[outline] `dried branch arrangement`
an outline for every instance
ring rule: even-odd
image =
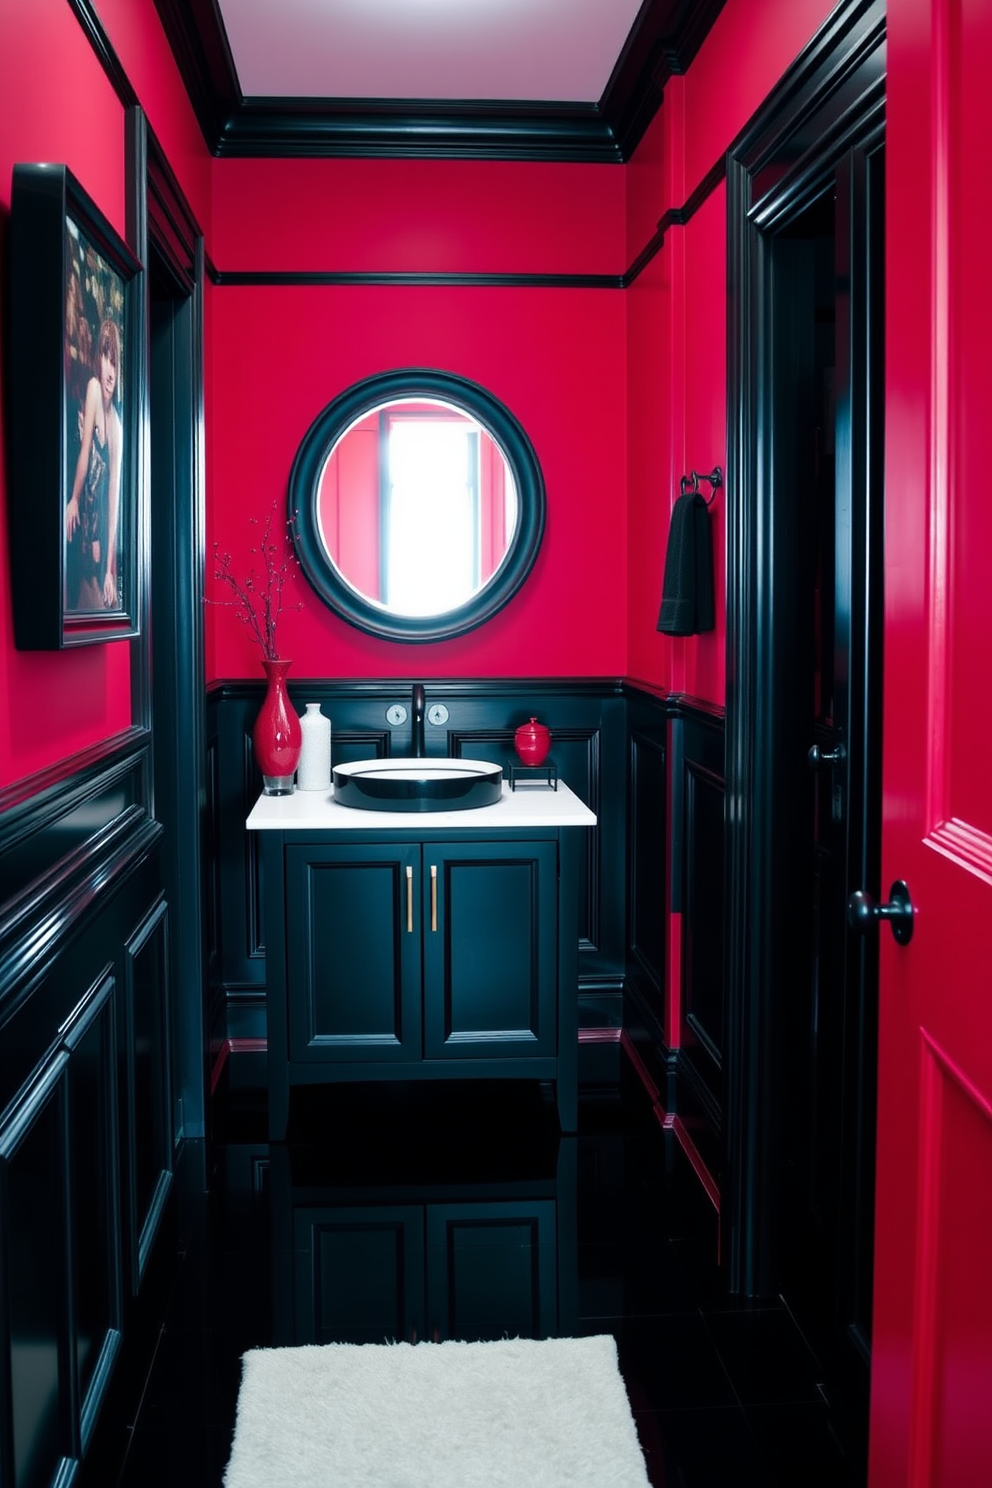
[[[218,543],[214,544],[214,578],[232,591],[233,599],[207,601],[232,608],[260,649],[265,660],[279,660],[276,642],[277,622],[285,608],[283,600],[284,588],[289,572],[298,565],[294,551],[288,542],[278,543],[272,535],[272,526],[278,503],[274,500],[264,525],[260,543],[249,550],[253,558],[261,555],[263,574],[259,574],[254,563],[242,581],[233,570],[231,553],[220,553]],[[302,601],[288,608],[295,610],[302,609]],[[253,517],[249,519],[251,526],[258,526],[258,519]],[[291,521],[291,516],[287,521],[287,530]]]

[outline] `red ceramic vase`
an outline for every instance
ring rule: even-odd
[[[294,788],[294,777],[301,751],[302,739],[299,717],[289,701],[285,679],[291,665],[290,660],[262,660],[268,684],[266,694],[255,722],[252,735],[255,758],[262,774],[264,794],[273,795],[291,794]]]
[[[514,742],[516,751],[522,763],[526,766],[538,766],[543,763],[549,752],[551,743],[551,735],[547,727],[532,717],[528,723],[520,725],[515,731]]]

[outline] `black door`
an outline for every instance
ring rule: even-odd
[[[870,1330],[877,971],[875,949],[848,931],[845,906],[852,887],[877,881],[879,848],[880,674],[877,628],[880,612],[881,480],[878,419],[881,288],[876,260],[882,204],[882,154],[852,151],[838,163],[830,189],[796,218],[771,246],[771,276],[777,291],[772,330],[780,368],[779,428],[794,430],[781,441],[783,465],[793,461],[796,492],[793,685],[782,700],[782,722],[797,754],[785,783],[794,824],[787,877],[782,884],[782,913],[797,951],[792,994],[782,998],[787,1113],[783,1133],[782,1288],[821,1359],[832,1404],[849,1406],[851,1422],[863,1431],[867,1418]]]

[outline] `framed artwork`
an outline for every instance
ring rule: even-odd
[[[141,474],[139,414],[143,404],[144,348],[139,344],[141,265],[64,165],[17,165],[13,169],[11,205],[11,310],[10,411],[11,484],[8,505],[15,642],[20,649],[61,649],[137,635],[138,485]]]

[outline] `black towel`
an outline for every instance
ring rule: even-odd
[[[681,495],[673,508],[665,562],[662,599],[657,626],[657,631],[676,636],[686,636],[712,629],[715,624],[712,537],[709,513],[705,499],[697,492]]]

